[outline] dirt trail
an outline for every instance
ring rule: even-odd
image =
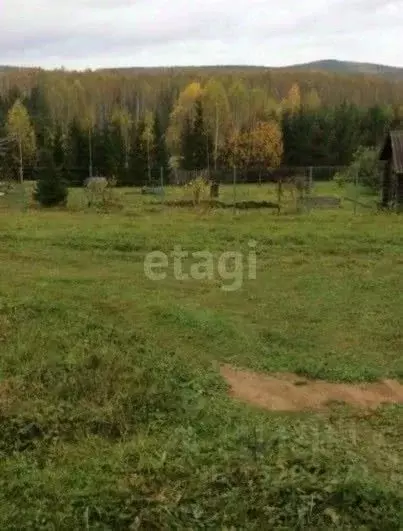
[[[343,403],[366,409],[374,409],[384,404],[403,403],[403,385],[396,381],[390,380],[385,380],[381,382],[359,385],[339,384],[322,381],[311,381],[293,374],[278,374],[266,375],[238,369],[226,365],[221,367],[221,373],[231,388],[231,396],[272,411],[287,411],[322,410],[328,408],[333,403]]]

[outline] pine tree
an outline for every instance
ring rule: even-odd
[[[70,181],[72,180],[72,176],[70,174],[68,170],[66,147],[65,139],[61,125],[57,125],[54,132],[53,141],[51,147],[53,156],[53,160],[57,168],[59,168],[63,180]]]
[[[107,156],[107,147],[106,140],[108,136],[108,129],[106,128],[101,129],[99,126],[95,126],[92,132],[93,160],[93,166],[94,176],[111,176],[112,174],[108,171]]]
[[[114,176],[117,178],[118,182],[124,184],[125,179],[123,174],[125,163],[125,148],[123,138],[120,130],[117,125],[112,123],[103,131],[103,142],[102,149],[103,155],[104,173],[109,176]]]
[[[206,129],[204,119],[204,113],[202,103],[200,99],[197,99],[195,106],[195,118],[193,128],[192,137],[193,159],[193,169],[198,170],[203,170],[209,168],[213,152],[213,143],[210,135]]]
[[[211,137],[206,128],[202,103],[199,98],[195,105],[195,117],[193,123],[189,114],[186,118],[182,132],[181,144],[182,164],[182,168],[186,170],[203,170],[209,168],[213,157],[213,142]]]
[[[33,195],[35,200],[43,207],[49,207],[63,205],[67,204],[68,190],[66,184],[62,178],[60,169],[54,162],[53,154],[47,150],[43,150],[40,156],[37,170],[36,170],[38,178],[35,191]]]
[[[52,138],[52,124],[50,108],[47,99],[46,90],[46,86],[43,81],[45,81],[40,77],[38,85],[34,86],[28,98],[24,102],[31,117],[34,126],[36,137],[36,142],[38,150],[50,145]]]
[[[163,175],[167,178],[169,175],[170,166],[169,168],[169,155],[166,143],[165,136],[162,130],[160,118],[158,113],[156,111],[154,118],[153,129],[154,147],[153,160],[154,164],[153,165],[155,170],[163,170]]]
[[[181,165],[182,169],[189,171],[194,170],[194,160],[193,127],[191,117],[187,114],[184,124],[181,135],[181,154],[182,160]]]
[[[65,167],[66,157],[63,140],[63,134],[62,129],[60,125],[57,125],[55,131],[53,141],[53,158],[55,163],[57,167]]]
[[[356,105],[343,101],[339,106],[335,107],[333,113],[335,137],[336,141],[335,145],[333,146],[335,155],[337,153],[337,165],[348,165],[352,160],[354,154],[360,146],[361,141],[359,128],[362,117],[361,111]]]
[[[70,177],[71,181],[78,185],[82,185],[85,180],[88,176],[87,159],[88,161],[88,142],[86,134],[84,133],[77,120],[73,120],[70,125],[68,133],[67,150],[67,163],[70,173]]]
[[[132,147],[129,160],[129,170],[127,174],[128,180],[125,184],[129,185],[142,186],[146,184],[148,180],[147,173],[148,160],[147,153],[147,147],[144,142],[144,134],[146,126],[145,121],[141,121],[133,128],[132,135]]]

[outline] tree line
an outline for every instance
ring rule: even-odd
[[[1,160],[2,172],[21,179],[32,177],[40,165],[42,151],[50,153],[55,165],[62,169],[64,178],[71,183],[80,184],[90,175],[114,176],[120,185],[141,185],[158,177],[162,169],[166,180],[174,168],[189,170],[240,167],[315,166],[347,166],[360,146],[377,146],[382,140],[388,127],[399,124],[403,116],[403,84],[375,78],[285,72],[276,74],[255,69],[218,69],[214,70],[194,70],[178,69],[93,73],[26,71],[2,73],[0,77],[0,138],[9,138],[7,153]]]

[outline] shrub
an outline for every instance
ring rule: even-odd
[[[341,186],[352,183],[368,188],[374,191],[378,191],[380,187],[379,158],[379,155],[377,150],[373,148],[360,147],[354,155],[353,161],[349,167],[345,170],[336,174],[334,180]]]
[[[121,203],[118,200],[115,191],[117,184],[117,180],[115,176],[110,177],[112,178],[100,177],[95,177],[87,179],[84,184],[88,203],[88,207],[95,207],[103,211],[122,207]]]
[[[190,191],[194,205],[199,205],[202,200],[208,198],[211,184],[209,180],[204,176],[200,175],[186,185],[186,189]]]

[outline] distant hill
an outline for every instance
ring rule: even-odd
[[[272,70],[279,71],[320,72],[325,72],[348,75],[351,74],[358,74],[374,76],[379,76],[391,79],[403,81],[403,68],[389,66],[385,65],[334,60],[321,60],[315,62],[278,67],[245,65],[208,65],[204,66],[168,67],[133,67],[100,69],[100,71],[111,71],[131,73],[131,74],[152,73],[157,74],[166,73],[170,71],[174,73],[178,71],[185,72],[198,71],[202,71],[219,74],[220,73],[229,74],[234,73]]]
[[[303,76],[309,79],[309,73],[322,74],[331,74],[350,77],[355,75],[376,78],[380,78],[392,82],[403,82],[403,68],[378,64],[354,62],[334,60],[322,60],[313,62],[279,67],[244,65],[219,65],[167,67],[139,67],[113,68],[99,69],[98,72],[108,72],[121,73],[127,75],[167,76],[188,75],[214,76],[227,75],[238,76],[259,74],[263,74],[267,72],[274,72],[292,74],[293,72]]]
[[[28,67],[20,66],[4,65],[0,65],[0,73],[6,73],[20,71],[41,71],[42,69],[38,67]]]
[[[274,71],[327,72],[337,74],[358,74],[374,76],[380,76],[396,80],[403,80],[403,67],[396,67],[371,63],[365,63],[335,60],[321,60],[308,63],[290,65],[282,67],[278,67],[246,65],[217,65],[169,67],[131,67],[98,69],[101,71],[109,71],[123,72],[135,74],[147,73],[148,74],[153,73],[157,74],[166,73],[170,71],[174,73],[178,71],[184,72],[201,71],[207,71],[210,73],[233,73],[274,70]]]
[[[217,65],[195,66],[180,66],[152,67],[135,67],[102,68],[94,70],[100,72],[110,72],[139,75],[163,75],[170,74],[175,75],[179,72],[183,74],[190,74],[194,72],[202,73],[210,75],[239,75],[242,73],[264,72],[268,71],[287,72],[298,71],[299,73],[310,72],[324,72],[343,75],[349,75],[358,74],[370,76],[382,77],[393,81],[403,81],[403,67],[396,67],[378,64],[344,61],[328,59],[306,63],[290,65],[282,67],[278,67],[246,65]],[[0,65],[0,72],[21,71],[27,70],[36,71],[41,71],[41,68]]]
[[[291,65],[290,66],[278,68],[280,70],[318,71],[342,74],[352,74],[375,75],[397,80],[403,80],[403,68],[371,63],[366,63],[332,60],[322,60],[308,63]]]

